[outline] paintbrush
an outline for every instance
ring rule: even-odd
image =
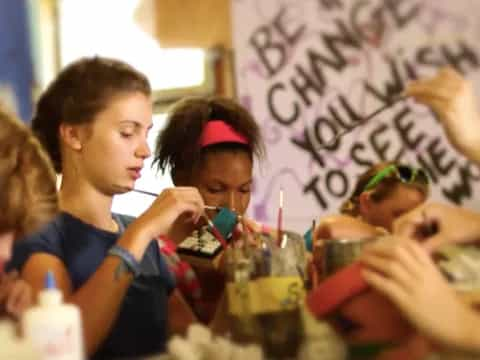
[[[374,111],[362,119],[359,120],[356,124],[351,127],[340,132],[336,135],[329,141],[325,144],[320,145],[315,147],[316,150],[320,150],[331,146],[335,144],[335,142],[345,135],[350,132],[354,129],[364,124],[385,110],[391,107],[396,104],[396,103],[407,99],[409,96],[405,95],[401,95],[391,99],[388,103]]]
[[[283,190],[284,189],[280,188],[279,195],[279,205],[277,217],[277,242],[278,246],[280,246],[282,241],[283,215]]]
[[[204,215],[204,217],[206,220],[212,232],[215,237],[221,244],[224,249],[225,249],[229,246],[228,245],[226,241],[223,237],[222,235],[211,220],[207,217],[209,216]]]
[[[157,197],[159,194],[151,192],[145,190],[137,189],[133,189],[133,191],[144,194],[149,195],[155,197]],[[209,210],[220,211],[221,208],[217,206],[205,205],[204,208],[205,210]]]
[[[137,189],[133,189],[133,191],[144,194],[149,195],[155,197],[157,197],[159,194],[151,192],[145,190]]]

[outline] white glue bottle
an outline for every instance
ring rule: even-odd
[[[25,312],[21,320],[22,329],[24,335],[39,352],[42,360],[81,360],[85,359],[84,353],[83,340],[80,311],[77,306],[63,303],[62,294],[56,287],[53,273],[49,271],[45,280],[45,288],[38,294],[38,305],[33,307]]]

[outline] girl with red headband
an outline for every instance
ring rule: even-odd
[[[206,205],[228,208],[241,215],[245,213],[249,204],[252,187],[254,157],[263,158],[264,148],[259,127],[249,112],[233,100],[214,97],[211,98],[187,98],[176,104],[168,116],[168,124],[157,140],[154,161],[160,171],[170,170],[175,185],[197,187]],[[223,280],[221,273],[194,269],[201,285],[204,313],[203,320],[207,321],[212,317],[219,299],[223,292]],[[185,239],[199,225],[188,224],[180,217],[174,224],[169,233],[171,247]],[[195,283],[189,287],[196,290]],[[210,212],[209,216],[213,217],[216,213]],[[192,294],[186,294],[188,298],[192,298]]]

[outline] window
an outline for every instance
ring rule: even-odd
[[[150,10],[148,16],[141,16],[139,6],[152,1],[128,0],[81,0],[59,0],[58,5],[59,41],[60,64],[62,67],[80,57],[98,55],[118,58],[130,64],[147,75],[154,90],[189,87],[204,83],[205,77],[205,52],[200,49],[162,49],[158,43],[151,34],[155,33],[154,18],[154,4]]]

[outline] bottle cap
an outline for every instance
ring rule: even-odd
[[[53,272],[50,269],[45,276],[44,285],[44,290],[41,291],[38,296],[38,301],[40,305],[44,306],[61,305],[63,296],[61,291],[57,289],[55,280]]]
[[[311,252],[313,251],[313,238],[312,229],[309,229],[303,236],[305,242],[305,246],[308,251]]]
[[[49,289],[56,289],[56,284],[54,275],[52,271],[50,270],[48,270],[46,275],[44,284],[44,288]]]

